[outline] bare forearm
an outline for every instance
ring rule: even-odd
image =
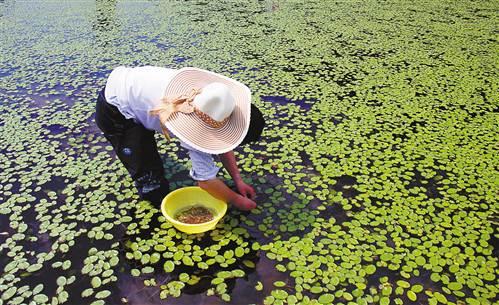
[[[224,201],[230,203],[239,209],[244,210],[250,210],[256,207],[256,203],[251,199],[234,192],[228,187],[226,186],[224,182],[216,178],[210,180],[202,181],[198,181],[198,185],[203,189],[210,193],[211,195]]]
[[[234,202],[239,194],[231,190],[224,182],[219,179],[215,178],[210,180],[202,181],[198,181],[198,185],[203,189],[210,193],[213,196],[226,202]]]
[[[227,169],[227,170],[234,181],[235,182],[243,181],[242,180],[237,164],[237,163],[234,152],[233,151],[229,151],[229,152],[222,154],[219,155],[222,163],[225,169]]]

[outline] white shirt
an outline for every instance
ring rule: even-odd
[[[148,66],[131,68],[121,66],[114,69],[109,76],[106,84],[105,95],[107,102],[117,107],[120,112],[128,119],[133,119],[136,123],[140,123],[147,129],[156,131],[162,133],[161,123],[158,117],[149,115],[149,111],[155,109],[161,103],[161,99],[168,84],[177,70],[168,68]],[[182,147],[188,150],[188,153],[192,163],[192,167],[190,171],[190,176],[195,180],[207,180],[215,178],[220,168],[215,163],[212,155],[196,150],[182,141],[180,141]],[[174,136],[171,132],[169,136]]]

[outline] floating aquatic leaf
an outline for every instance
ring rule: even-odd
[[[253,262],[248,260],[244,260],[243,263],[246,267],[250,268],[254,268],[256,267],[254,263]]]
[[[98,299],[103,299],[108,297],[112,294],[111,293],[109,290],[103,290],[101,291],[97,293],[96,293],[95,297]]]
[[[226,302],[230,302],[231,298],[229,294],[224,293],[224,294],[221,295],[222,300],[224,300]]]
[[[263,290],[263,284],[259,281],[258,281],[255,287],[256,290],[259,291]]]
[[[173,271],[175,267],[173,262],[171,261],[166,261],[164,264],[164,268],[165,272],[169,273]]]
[[[150,257],[150,262],[151,264],[155,264],[159,261],[161,257],[160,254],[155,252],[156,253],[153,253]]]
[[[85,298],[90,296],[93,295],[94,291],[92,288],[86,288],[88,289],[83,290],[81,294],[82,297]]]
[[[347,292],[343,293],[343,298],[345,298],[345,300],[350,301],[354,300],[353,299],[353,298],[352,294],[351,294]]]
[[[97,277],[93,277],[91,281],[91,285],[93,288],[97,288],[101,286],[102,282],[100,278],[96,276]]]
[[[411,288],[412,291],[416,293],[419,293],[423,291],[423,286],[418,284],[414,285]]]
[[[145,266],[147,267],[142,268],[141,272],[145,274],[153,273],[154,272],[154,268],[150,266]],[[112,273],[112,270],[108,270],[111,271]],[[104,277],[104,274],[103,275]]]
[[[411,285],[407,282],[403,280],[399,280],[398,282],[397,280],[397,285],[400,287],[405,288],[409,288],[410,286]]]
[[[140,274],[140,270],[136,269],[132,269],[131,272],[132,276],[138,277],[139,275],[140,277],[141,272]]]
[[[332,304],[332,303],[334,300],[334,295],[330,294],[324,294],[320,296],[318,300],[320,304]]]
[[[40,283],[41,284],[39,284],[33,288],[32,294],[35,295],[39,294],[43,289],[44,287],[44,285]]]
[[[41,269],[43,266],[44,265],[38,263],[36,264],[30,265],[27,269],[28,272],[35,272]]]
[[[34,296],[33,300],[38,303],[43,304],[47,302],[48,302],[49,298],[44,294],[38,294]]]
[[[6,290],[2,293],[1,299],[5,301],[8,300],[14,296],[17,290],[18,289],[14,286],[12,286]]]
[[[413,302],[417,300],[417,296],[416,293],[411,290],[410,290],[408,291],[407,292],[407,296],[409,299],[409,300],[413,301]]]
[[[62,286],[66,285],[67,281],[67,279],[63,276],[61,276],[57,278],[56,282],[58,286]]]
[[[368,274],[372,274],[376,271],[376,267],[373,265],[368,265],[365,269],[366,273]]]
[[[271,291],[272,296],[277,299],[280,300],[285,300],[288,295],[288,293],[286,291],[278,289]]]
[[[189,274],[185,273],[181,273],[179,276],[179,280],[183,282],[188,282],[190,278]]]
[[[236,270],[232,270],[232,272],[231,272],[233,277],[244,277],[246,273],[243,270],[239,269],[234,269]]]
[[[317,294],[322,292],[323,290],[323,288],[318,286],[313,286],[315,287],[310,288],[310,292]],[[275,283],[274,284],[275,286]]]
[[[390,300],[389,298],[385,296],[386,297],[382,297],[380,300],[380,305],[388,305],[390,304]]]

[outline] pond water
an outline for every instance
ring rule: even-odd
[[[499,193],[499,118],[497,60],[497,1],[317,1],[275,0],[249,1],[26,1],[0,0],[0,305],[9,304],[466,304],[491,304],[497,301],[498,282],[497,213]],[[247,84],[252,90],[253,101],[265,115],[267,125],[259,144],[235,149],[243,177],[257,189],[258,208],[248,213],[231,209],[213,232],[190,236],[175,230],[161,215],[158,207],[139,201],[130,178],[95,124],[94,113],[97,92],[104,86],[108,73],[118,66],[154,65],[175,68],[194,66],[218,72]],[[176,188],[195,184],[188,176],[189,160],[175,140],[168,144],[158,135],[158,144],[171,185]]]

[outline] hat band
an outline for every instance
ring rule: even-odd
[[[204,113],[197,108],[195,106],[194,111],[194,113],[205,123],[211,127],[217,129],[222,128],[228,121],[230,116],[226,117],[225,119],[221,121],[217,121],[212,118],[208,115]]]

